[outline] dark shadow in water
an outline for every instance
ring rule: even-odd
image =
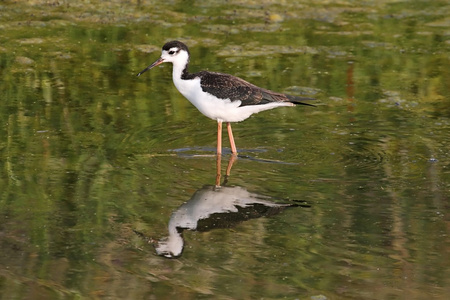
[[[301,201],[288,203],[277,203],[270,201],[270,197],[248,192],[245,188],[238,186],[226,186],[228,178],[230,174],[232,165],[236,161],[237,157],[233,155],[229,161],[223,183],[220,185],[221,173],[221,155],[217,156],[217,173],[215,185],[206,185],[194,193],[190,199],[173,212],[169,221],[168,228],[169,235],[161,240],[154,240],[139,232],[135,231],[139,236],[153,244],[157,254],[169,258],[176,258],[181,256],[184,246],[184,240],[182,234],[184,230],[208,231],[218,228],[230,228],[241,222],[256,218],[272,216],[277,214],[290,207],[310,207],[307,203]]]

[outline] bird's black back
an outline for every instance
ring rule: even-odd
[[[200,81],[202,90],[220,99],[229,99],[232,101],[242,101],[240,106],[253,105],[260,105],[275,102],[290,102],[294,104],[313,105],[301,102],[307,100],[313,100],[313,98],[303,98],[284,94],[261,88],[250,83],[240,78],[227,74],[206,71],[202,71],[194,74],[189,74],[191,78],[199,77],[201,81]]]

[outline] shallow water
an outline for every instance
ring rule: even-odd
[[[0,79],[1,158],[0,235],[0,299],[281,299],[447,299],[450,292],[449,272],[450,128],[450,7],[447,2],[387,1],[356,3],[352,1],[288,1],[273,5],[271,1],[223,1],[169,2],[157,5],[150,1],[71,2],[21,1],[0,4]],[[136,74],[159,57],[161,46],[170,39],[181,39],[191,47],[191,71],[206,69],[238,75],[257,85],[277,91],[317,98],[317,107],[280,108],[258,114],[233,126],[239,156],[226,176],[231,155],[225,131],[220,182],[242,196],[245,191],[267,202],[301,205],[262,213],[261,205],[240,215],[216,214],[195,230],[183,230],[184,249],[180,257],[171,260],[157,255],[154,246],[169,235],[170,217],[216,183],[215,122],[202,116],[173,86],[169,64],[158,67],[137,78]]]

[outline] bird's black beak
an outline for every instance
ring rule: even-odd
[[[154,67],[159,65],[163,63],[164,61],[164,59],[162,58],[160,58],[146,68],[137,74],[138,77],[145,72],[153,68]]]

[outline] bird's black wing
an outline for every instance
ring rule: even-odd
[[[196,74],[201,80],[201,84],[202,90],[220,99],[228,99],[232,101],[241,101],[241,106],[262,104],[263,97],[260,89],[246,81],[234,76],[226,74],[204,71]]]
[[[312,100],[312,98],[302,98],[278,93],[258,87],[240,78],[227,74],[213,72],[203,71],[195,74],[196,77],[200,77],[202,90],[221,99],[228,99],[232,101],[241,101],[241,106],[266,104],[273,102],[289,102],[297,104],[311,105],[300,101],[308,100]]]

